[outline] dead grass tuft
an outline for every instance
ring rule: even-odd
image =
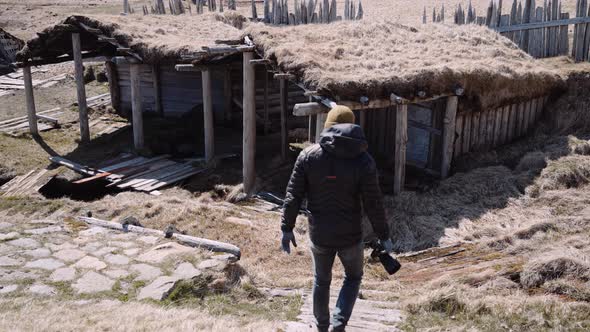
[[[569,155],[553,161],[550,161],[545,169],[541,173],[536,183],[541,191],[572,188],[577,188],[590,182],[590,158],[578,155]]]
[[[554,254],[549,254],[545,257],[528,263],[525,265],[523,271],[520,276],[521,283],[524,287],[529,288],[538,287],[551,280],[567,277],[575,278],[583,280],[588,280],[590,277],[590,264],[586,261],[576,258],[572,255],[567,255],[563,253],[552,253]]]
[[[533,151],[535,152],[530,152],[524,155],[519,162],[515,169],[516,172],[523,172],[527,171],[537,173],[547,166],[546,156],[545,153],[538,151]]]
[[[553,223],[545,222],[533,225],[525,229],[518,231],[514,234],[518,239],[529,239],[539,232],[546,233],[550,231],[557,231],[558,229]]]

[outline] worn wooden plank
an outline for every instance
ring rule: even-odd
[[[256,144],[256,116],[255,93],[255,66],[249,63],[253,58],[254,52],[243,52],[243,114],[243,178],[244,192],[248,195],[254,194],[256,174],[255,166]]]
[[[204,126],[205,159],[207,163],[211,162],[213,160],[215,151],[214,134],[214,120],[212,100],[211,73],[209,69],[201,71],[202,84],[203,104]]]
[[[154,96],[154,102],[155,110],[160,116],[164,116],[164,111],[162,106],[161,95],[160,69],[159,65],[155,64],[151,66],[151,70],[153,86]]]
[[[131,64],[130,67],[131,78],[132,114],[132,121],[133,129],[134,145],[137,150],[143,149],[144,145],[143,117],[142,106],[142,98],[140,84],[140,64]]]
[[[480,115],[480,122],[478,139],[479,141],[479,149],[480,151],[485,149],[487,141],[487,122],[488,112],[487,110],[483,110]]]
[[[498,147],[501,143],[501,138],[502,118],[503,108],[498,108],[493,111],[495,115],[494,131],[493,140],[493,147]]]
[[[510,105],[503,107],[502,115],[502,119],[500,144],[506,144],[508,141],[509,121],[511,107],[510,108]]]
[[[487,149],[492,148],[494,145],[494,136],[495,116],[495,109],[490,109],[492,110],[488,110],[487,123],[487,133],[486,131],[487,136],[486,141],[487,145]]]
[[[405,180],[406,151],[408,138],[407,133],[407,104],[400,104],[396,106],[395,148],[394,165],[394,195],[400,194],[403,189]]]
[[[33,88],[31,72],[31,67],[27,66],[23,68],[23,76],[25,87],[25,99],[27,107],[27,112],[29,131],[32,135],[38,135],[38,131],[36,111],[35,104]]]
[[[455,133],[454,137],[453,158],[455,158],[462,154],[463,142],[464,120],[464,116],[459,114],[456,118]]]
[[[462,150],[461,148],[462,154],[464,154],[470,152],[471,134],[471,121],[473,116],[472,112],[465,112],[463,118],[464,118],[463,123],[462,144]]]
[[[79,113],[79,120],[81,139],[82,142],[88,142],[90,139],[90,134],[88,122],[88,117],[85,86],[84,79],[84,71],[82,59],[82,49],[80,35],[79,33],[72,33],[72,49],[74,61],[75,77],[77,92],[77,97]]]
[[[471,127],[471,132],[470,147],[469,151],[477,151],[479,148],[479,132],[480,118],[481,112],[475,112],[472,114]]]
[[[529,132],[531,128],[530,119],[531,105],[531,101],[527,101],[525,104],[524,118],[523,121],[524,131],[523,135],[528,135]]]
[[[441,173],[441,178],[446,178],[450,172],[453,153],[455,132],[456,120],[456,116],[458,104],[458,96],[451,96],[453,97],[448,97],[446,105],[445,113],[443,123],[443,135]]]

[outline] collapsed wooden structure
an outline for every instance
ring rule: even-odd
[[[140,152],[144,147],[144,116],[177,117],[197,112],[203,121],[196,127],[204,139],[204,160],[209,162],[215,159],[215,126],[227,120],[241,120],[242,138],[242,170],[245,193],[252,194],[255,187],[256,172],[255,165],[257,127],[269,131],[274,117],[281,134],[279,151],[284,161],[288,158],[289,130],[302,117],[307,117],[308,140],[313,142],[319,137],[328,109],[337,104],[348,106],[357,113],[358,124],[365,130],[370,149],[382,170],[392,173],[393,193],[399,193],[404,187],[406,168],[444,178],[450,173],[453,159],[465,153],[493,148],[526,134],[539,118],[546,98],[561,82],[556,74],[542,68],[530,73],[532,59],[485,29],[477,27],[459,30],[460,38],[452,27],[424,27],[424,31],[390,22],[343,21],[320,26],[300,26],[278,27],[253,22],[240,31],[245,19],[227,11],[224,15],[206,14],[195,16],[190,24],[174,16],[141,16],[132,22],[126,17],[99,16],[93,17],[73,16],[29,41],[19,55],[19,65],[24,68],[31,133],[37,132],[29,67],[39,64],[74,60],[78,87],[81,139],[86,142],[89,137],[82,69],[83,58],[102,56],[106,62],[113,108],[132,121],[135,148]],[[451,60],[442,68],[424,63],[401,71],[397,60],[407,64],[414,53],[436,52],[436,47],[422,49],[424,36],[452,44]],[[385,58],[371,58],[369,64],[349,65],[361,57],[355,45],[361,43],[370,49],[391,46],[411,48],[405,51],[395,50],[395,61]],[[487,43],[497,50],[496,63],[484,63],[486,57],[476,56],[470,58],[462,52],[463,43],[469,46],[473,37],[491,39]],[[335,49],[322,46],[344,38],[348,42]],[[371,35],[376,31],[388,31],[387,37]],[[322,29],[322,39],[315,38],[316,29]],[[167,32],[163,23],[176,27]]]

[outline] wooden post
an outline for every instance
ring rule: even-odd
[[[454,142],[453,153],[453,158],[458,157],[462,152],[462,142],[464,127],[464,116],[461,115],[456,117],[456,126],[455,130],[456,136],[455,134],[453,138]]]
[[[482,112],[477,112],[472,115],[471,126],[470,152],[471,151],[477,151],[479,148],[479,133],[480,113]]]
[[[364,130],[362,131],[366,130],[366,115],[367,115],[365,110],[363,108],[359,113],[359,126]]]
[[[228,65],[224,71],[224,113],[225,121],[231,121],[232,117],[232,107],[233,94],[231,76],[231,69]]]
[[[38,135],[37,119],[33,88],[31,71],[30,66],[25,66],[27,67],[23,67],[23,76],[25,88],[25,93],[27,110],[27,114],[29,125],[29,132],[33,135]]]
[[[211,79],[211,74],[209,69],[205,69],[201,72],[202,80],[203,105],[204,127],[205,158],[206,162],[210,162],[214,157],[214,124],[212,102]]]
[[[131,99],[132,109],[132,120],[134,143],[135,149],[139,150],[144,148],[144,144],[143,121],[142,103],[142,99],[140,85],[141,80],[140,75],[141,65],[133,62],[130,66]]]
[[[162,107],[161,94],[160,74],[159,65],[154,64],[153,66],[152,64],[152,77],[154,94],[155,102],[155,109],[158,114],[163,117],[164,115],[164,111]]]
[[[129,14],[128,10],[129,8],[128,0],[123,0],[123,13],[125,14]]]
[[[115,63],[111,61],[106,61],[105,66],[107,72],[109,84],[109,90],[111,98],[111,105],[116,111],[120,111],[121,101],[121,97],[119,83],[117,68]]]
[[[442,160],[441,167],[441,178],[446,178],[447,177],[451,167],[451,163],[453,156],[454,141],[455,135],[456,115],[458,104],[458,96],[451,96],[447,98],[445,114],[443,122]]]
[[[286,79],[280,79],[280,90],[281,120],[281,157],[283,162],[287,160],[288,142],[288,124],[287,120],[288,114],[288,90],[287,83],[288,83]]]
[[[398,104],[396,110],[395,142],[394,171],[394,195],[399,195],[403,189],[405,180],[406,147],[408,139],[407,132],[407,104]]]
[[[250,62],[253,58],[253,52],[244,52],[243,55],[243,138],[243,180],[244,192],[248,195],[253,194],[255,183],[256,174],[255,167],[256,137],[255,80],[255,68]]]
[[[316,116],[316,123],[315,138],[315,142],[318,143],[319,143],[320,137],[320,135],[324,128],[324,125],[326,121],[327,117],[327,113],[318,113]]]
[[[77,96],[79,112],[80,131],[81,137],[81,142],[88,142],[90,139],[90,134],[89,130],[87,106],[84,79],[84,73],[81,44],[80,35],[79,33],[72,33],[72,49],[74,61],[75,73],[75,77],[77,89]]]

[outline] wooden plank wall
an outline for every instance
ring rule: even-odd
[[[455,158],[469,152],[480,152],[487,151],[502,145],[509,143],[514,140],[525,136],[534,130],[535,125],[540,119],[547,97],[542,97],[517,104],[507,105],[493,109],[474,112],[465,111],[458,114],[456,120],[455,139],[453,156]]]
[[[195,106],[202,105],[202,84],[200,72],[179,72],[175,70],[173,65],[159,65],[160,74],[161,92],[161,101],[164,116],[178,117],[191,111]],[[154,89],[152,70],[153,67],[149,65],[141,65],[141,77],[140,84],[142,96],[142,104],[143,112],[157,112]],[[123,64],[117,64],[117,70],[118,80],[120,91],[120,102],[121,112],[131,112],[131,98],[129,65]],[[223,72],[220,70],[212,70],[212,95],[213,107],[216,118],[223,119],[223,109],[224,105],[223,90]]]

